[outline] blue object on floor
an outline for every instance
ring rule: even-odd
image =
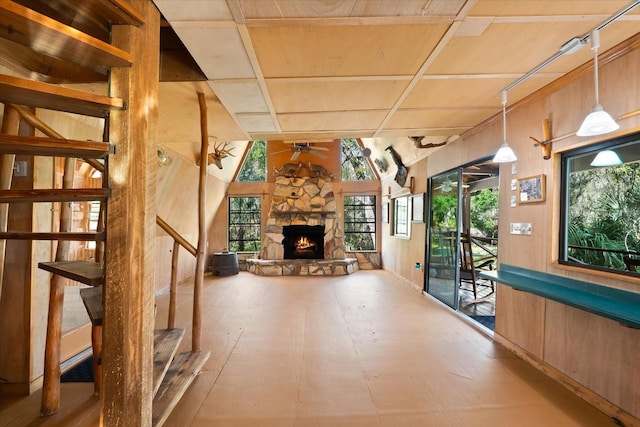
[[[68,371],[61,375],[61,382],[94,382],[93,361],[93,357],[88,357],[88,358],[79,363]]]

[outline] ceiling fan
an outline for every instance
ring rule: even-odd
[[[329,151],[329,148],[319,146],[311,145],[311,143],[302,143],[297,142],[291,143],[291,147],[290,149],[293,153],[290,159],[292,161],[297,159],[301,153],[309,153],[323,159],[327,158],[326,154],[322,153],[322,151]],[[283,150],[271,154],[276,154],[284,152],[289,150]]]

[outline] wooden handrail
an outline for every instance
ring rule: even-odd
[[[156,223],[168,234],[177,242],[190,253],[194,256],[196,256],[196,248],[192,245],[183,237],[166,222],[156,215]]]

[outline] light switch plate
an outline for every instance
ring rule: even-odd
[[[510,226],[510,233],[516,235],[531,235],[532,233],[532,224],[530,223],[511,223]]]
[[[16,177],[26,177],[27,175],[27,161],[18,161],[14,163],[13,171],[13,175]]]

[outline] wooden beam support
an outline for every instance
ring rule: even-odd
[[[200,351],[201,347],[201,324],[202,320],[201,309],[201,302],[204,279],[206,240],[206,229],[205,218],[206,196],[207,162],[202,161],[199,168],[198,217],[198,239],[196,259],[196,266],[194,286],[193,307],[192,340],[192,352]],[[198,92],[198,97],[200,113],[201,137],[201,146],[200,159],[206,159],[208,155],[209,136],[208,131],[206,99],[204,93]]]
[[[41,402],[41,415],[47,416],[56,413],[59,407],[60,395],[60,354],[64,293],[65,284],[62,276],[54,274],[51,278],[50,285],[49,305],[45,351],[43,386]],[[60,232],[70,232],[72,227],[73,212],[70,202],[62,202],[60,210]],[[75,158],[65,158],[64,165],[63,181],[62,185],[63,189],[72,189],[74,184],[75,170]],[[60,240],[57,245],[55,261],[60,262],[67,261],[69,257],[70,242],[66,240]]]
[[[171,269],[170,295],[169,299],[168,318],[168,328],[171,329],[175,328],[175,317],[177,301],[177,277],[178,261],[178,257],[180,246],[178,241],[174,239],[173,247]]]
[[[112,111],[109,120],[109,140],[116,145],[116,153],[110,157],[108,179],[111,192],[107,209],[107,236],[105,258],[105,269],[102,366],[103,370],[100,425],[136,427],[151,425],[153,385],[153,358],[155,274],[157,133],[160,13],[150,0],[132,0],[130,5],[144,17],[145,25],[139,27],[117,26],[112,27],[112,44],[131,53],[135,60],[131,67],[113,69],[111,73],[111,93],[115,96],[124,99],[127,105],[126,111]]]
[[[11,187],[15,154],[2,154],[0,157],[0,189],[8,191]],[[20,117],[17,111],[9,106],[5,106],[0,133],[5,134],[18,135]],[[6,240],[0,241],[0,299],[2,296],[2,286],[4,274],[5,255],[6,247]],[[5,204],[0,204],[0,232],[7,232],[8,210],[9,206]]]

